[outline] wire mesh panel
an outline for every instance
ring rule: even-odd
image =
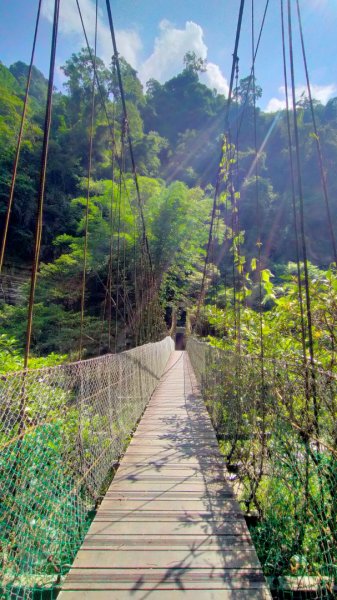
[[[90,513],[104,491],[105,481],[112,476],[114,465],[126,446],[128,437],[133,430],[160,378],[170,354],[174,347],[172,339],[167,337],[163,341],[142,346],[119,354],[109,355],[72,364],[8,374],[0,378],[0,495],[0,562],[2,574],[0,588],[4,598],[35,598],[39,591],[56,587],[63,573],[68,570],[90,524]]]
[[[250,515],[251,533],[266,576],[270,577],[269,583],[276,598],[297,598],[324,599],[337,597],[337,419],[337,382],[335,374],[315,368],[313,373],[308,364],[266,360],[262,364],[259,358],[226,352],[189,337],[187,349],[220,441],[234,487],[243,506]]]

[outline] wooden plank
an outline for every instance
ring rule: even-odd
[[[87,534],[84,542],[82,548],[86,550],[90,550],[94,547],[103,550],[107,547],[114,549],[128,549],[129,547],[146,550],[151,547],[161,550],[168,548],[170,551],[183,549],[184,550],[212,548],[215,550],[229,549],[233,546],[242,547],[246,546],[247,544],[251,545],[251,540],[250,535],[245,532],[240,534],[230,535],[227,531],[222,534],[213,535],[213,531],[208,535],[204,533],[197,535],[190,532],[182,534],[170,534],[164,537],[160,533],[152,534],[132,534],[130,532],[117,536],[113,534],[101,533]]]
[[[60,594],[61,600],[79,600],[83,598],[102,600],[134,599],[173,600],[197,600],[203,598],[216,600],[271,599],[244,519],[230,487],[225,478],[225,467],[209,417],[202,399],[193,393],[193,374],[186,354],[174,352],[171,357],[165,373],[154,394],[123,458],[113,481],[102,502]]]
[[[241,513],[231,510],[226,512],[222,512],[215,513],[214,511],[205,509],[201,510],[188,510],[183,512],[179,510],[166,509],[163,506],[161,510],[152,511],[147,505],[140,511],[132,511],[118,508],[112,509],[100,509],[94,521],[109,520],[112,522],[117,522],[126,521],[130,522],[139,521],[154,523],[158,523],[162,521],[195,522],[193,521],[213,522],[217,522],[221,523],[225,520],[238,519],[242,517]],[[156,524],[156,530],[159,528]],[[129,531],[132,532],[132,526]],[[155,529],[153,525],[152,531]],[[226,517],[223,515],[230,515]]]
[[[221,481],[220,477],[214,476],[209,476],[205,478],[197,472],[193,471],[189,471],[186,469],[166,469],[158,474],[156,470],[150,469],[143,469],[139,474],[134,472],[134,470],[124,472],[124,474],[118,477],[115,477],[115,483],[116,489],[120,483],[120,485],[127,481],[131,485],[140,483],[145,481],[154,483],[156,482],[163,485],[167,482],[174,482],[180,485],[187,483],[198,485],[200,481],[205,485],[211,485],[217,483],[222,486],[224,481]]]
[[[234,493],[230,490],[219,486],[213,490],[210,486],[204,486],[202,489],[198,488],[193,494],[193,492],[188,485],[186,490],[182,490],[178,488],[178,484],[173,486],[168,483],[162,483],[162,489],[158,489],[158,484],[155,485],[151,484],[147,486],[144,482],[141,489],[125,489],[121,490],[115,488],[108,491],[105,496],[105,500],[147,500],[176,501],[180,500],[199,501],[222,498],[232,498]],[[143,489],[147,487],[149,489]]]
[[[172,491],[189,492],[199,492],[226,491],[231,492],[230,487],[224,487],[218,478],[211,478],[204,480],[197,475],[183,476],[185,477],[163,474],[157,474],[154,472],[145,472],[143,478],[131,477],[127,476],[118,480],[114,491],[148,491],[151,486],[154,492]],[[176,469],[173,474],[180,473]],[[113,492],[109,490],[109,495]]]
[[[143,463],[143,467],[142,471],[153,472],[159,474],[163,474],[171,472],[181,472],[183,477],[185,473],[194,473],[201,474],[200,466],[197,462],[196,466],[185,465],[173,462],[166,464],[156,460]],[[223,476],[225,471],[225,467],[223,463],[222,464],[218,462],[214,468],[202,472],[202,476],[206,479],[209,477],[213,477],[215,473]],[[122,473],[138,473],[139,471],[133,466],[123,461],[118,470],[116,476],[118,476]]]
[[[223,469],[213,469],[203,475],[198,466],[192,467],[186,464],[174,465],[166,465],[159,469],[154,465],[145,464],[141,467],[136,468],[131,464],[127,463],[128,468],[124,468],[117,472],[115,480],[116,484],[123,481],[144,481],[149,480],[161,482],[170,481],[174,481],[178,483],[188,482],[195,483],[202,481],[207,485],[211,485],[211,483],[218,483],[229,488],[229,484],[224,482],[223,475]]]
[[[249,548],[243,547],[231,548],[226,551],[221,549],[215,550],[190,549],[172,550],[168,547],[161,550],[156,549],[144,549],[129,548],[126,550],[100,549],[86,550],[81,548],[74,562],[74,567],[79,568],[107,568],[111,566],[115,568],[166,568],[170,569],[191,567],[196,568],[230,568],[235,569],[247,567],[256,568],[260,567],[255,550],[251,545]]]
[[[102,509],[107,510],[120,509],[122,504],[124,509],[129,512],[133,512],[147,509],[152,511],[153,515],[153,520],[155,521],[157,511],[165,511],[170,510],[175,511],[179,511],[186,514],[190,511],[200,512],[207,511],[217,512],[220,516],[222,510],[233,510],[238,509],[234,500],[221,503],[209,502],[182,500],[164,500],[166,499],[152,501],[150,500],[125,500],[117,502],[112,500],[110,501],[104,499],[101,506]]]
[[[131,467],[132,462],[143,465],[145,467],[150,467],[155,468],[159,471],[160,469],[175,468],[181,469],[196,468],[200,471],[201,469],[201,465],[208,465],[204,470],[206,476],[209,470],[213,472],[225,473],[225,466],[223,461],[220,457],[214,456],[200,455],[198,460],[194,455],[186,456],[179,456],[178,453],[169,453],[169,457],[154,451],[153,455],[138,453],[138,461],[137,458],[137,452],[133,452],[127,461],[128,455],[127,453],[123,458],[123,467]]]
[[[224,522],[214,522],[203,520],[176,520],[161,521],[159,526],[156,527],[156,534],[152,534],[153,536],[182,535],[219,535],[223,534],[232,535],[237,535],[246,534],[247,530],[245,522],[238,520],[228,520]],[[102,534],[119,536],[122,535],[129,535],[131,530],[133,535],[145,535],[144,521],[135,521],[130,524],[130,521],[123,521],[97,520],[95,519],[90,528],[88,535]]]
[[[123,590],[114,589],[110,590],[85,589],[65,590],[59,596],[64,600],[161,600],[170,600],[173,598],[176,600],[269,600],[272,598],[263,583],[259,589],[211,589],[209,586],[205,592],[205,588],[189,590],[176,588],[170,589],[154,589],[149,592],[136,587]],[[135,585],[142,586],[141,574]]]
[[[91,572],[83,569],[75,569],[68,578],[67,583],[68,590],[73,586],[83,589],[94,586],[94,589],[112,590],[117,587],[121,590],[129,589],[131,585],[140,587],[141,578],[141,590],[154,590],[157,586],[162,590],[174,590],[182,587],[186,590],[191,589],[197,590],[202,589],[207,585],[209,589],[233,589],[260,590],[264,584],[264,580],[259,571],[249,570],[197,569],[187,569],[168,571],[161,569],[144,569],[140,575],[139,570],[129,569],[122,571],[115,569],[100,569],[95,575],[94,580]]]

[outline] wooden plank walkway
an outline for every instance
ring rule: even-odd
[[[187,354],[183,352],[173,352],[165,372],[148,406],[71,569],[66,579],[60,596],[61,600],[125,600],[205,599],[222,600],[267,599],[271,598],[254,548],[242,514],[230,488],[224,477],[224,461],[220,454],[214,431],[203,401],[196,393],[196,382]]]

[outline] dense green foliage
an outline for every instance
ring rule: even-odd
[[[274,275],[268,270],[262,271],[263,285],[263,296],[262,301],[267,308],[262,314],[248,303],[252,296],[258,296],[258,285],[247,278],[247,288],[237,293],[236,313],[240,320],[240,349],[243,354],[259,356],[261,342],[260,326],[262,322],[263,345],[266,358],[279,360],[286,356],[288,360],[300,361],[303,353],[301,329],[301,318],[296,267],[290,262],[279,279],[279,284],[273,284]],[[315,359],[321,368],[336,370],[336,357],[337,279],[335,270],[324,271],[310,265],[311,281],[310,287],[314,351]],[[208,327],[209,338],[214,345],[227,350],[238,348],[238,324],[236,330],[233,300],[233,290],[227,290],[227,300],[225,304],[225,290],[220,288],[217,298],[217,304],[208,304],[203,310],[204,327]]]
[[[145,94],[135,72],[122,58],[122,72],[138,171],[142,175],[162,178],[168,182],[175,180],[202,187],[214,184],[224,128],[226,99],[198,81],[198,72],[202,67],[189,58],[182,73],[162,85],[154,80],[149,80]],[[76,196],[78,179],[86,175],[88,155],[88,130],[90,122],[92,69],[88,52],[84,50],[68,59],[63,69],[66,76],[65,93],[54,93],[52,139],[49,160],[43,247],[43,257],[49,259],[55,255],[51,242],[58,233],[73,232],[76,225],[69,215],[69,200]],[[260,147],[259,164],[260,194],[264,209],[262,236],[266,246],[265,253],[273,262],[283,262],[294,257],[292,234],[292,215],[289,190],[289,166],[285,112],[269,114],[257,110],[257,139]],[[34,68],[31,90],[28,125],[26,129],[8,252],[17,259],[23,240],[26,259],[29,255],[34,215],[36,188],[36,173],[39,167],[41,132],[47,83],[42,74]],[[307,230],[310,241],[309,258],[317,263],[329,264],[331,256],[328,241],[323,244],[327,224],[323,207],[310,112],[307,101],[303,99],[299,106],[299,113],[304,189],[307,212]],[[0,114],[1,215],[5,210],[13,156],[23,99],[27,66],[17,62],[8,69],[2,64],[0,70],[1,103]],[[252,174],[250,170],[253,160],[253,108],[251,100],[245,103],[247,78],[241,80],[230,114],[230,122],[242,119],[239,141],[239,164],[238,185],[241,189],[241,227],[247,231],[254,208]],[[112,121],[112,92],[117,99],[117,114],[121,114],[115,73],[98,59],[97,66],[100,82],[100,91],[96,90],[93,177],[97,180],[111,178],[109,129],[101,102],[102,95]],[[326,166],[333,167],[337,157],[337,99],[331,99],[326,106],[316,103],[315,108]],[[332,215],[336,214],[336,184],[332,176],[329,180],[332,202]],[[119,143],[120,118],[116,126],[116,143]],[[252,231],[248,243],[252,246],[254,236]],[[263,91],[256,85],[256,97]]]
[[[336,463],[336,381],[328,370],[317,369],[315,381],[318,406],[316,417],[312,392],[307,396],[306,376],[302,361],[287,353],[272,360],[265,357],[263,387],[261,383],[261,363],[255,351],[249,355],[222,349],[191,338],[188,342],[188,351],[202,387],[204,397],[217,433],[235,492],[243,508],[248,514],[252,538],[275,598],[310,598],[330,600],[336,574],[336,501],[335,490],[337,478]],[[317,421],[320,429],[319,435],[316,429]]]
[[[134,69],[122,58],[121,65],[125,94],[151,252],[163,307],[192,306],[197,296],[207,235],[207,223],[222,141],[226,99],[199,82],[198,73],[207,67],[192,51],[185,56],[185,66],[181,73],[164,84],[154,80],[148,82],[145,93]],[[92,83],[92,67],[88,50],[70,56],[63,68],[66,78],[65,93],[54,92],[52,127],[48,166],[41,256],[42,264],[36,300],[33,348],[39,354],[72,352],[78,340],[83,253]],[[120,94],[114,66],[107,67],[97,58],[100,86],[95,95],[94,134],[89,214],[89,250],[85,324],[87,352],[107,349],[106,341],[99,333],[105,296],[104,283],[110,258],[109,222],[114,218],[113,271],[117,271],[116,246],[120,242],[123,248],[123,279],[133,296],[132,279],[137,266],[133,255],[140,250],[139,225],[134,184],[128,174],[118,191],[119,165],[114,166],[114,187],[112,181],[110,124],[114,124],[114,145],[120,153],[123,125]],[[242,78],[236,91],[229,116],[230,123],[241,122],[237,151],[236,187],[239,191],[240,229],[245,240],[243,272],[256,256],[257,225],[254,221],[257,185],[261,210],[261,265],[275,273],[278,285],[288,262],[295,260],[294,232],[289,181],[290,174],[285,113],[269,114],[257,110],[257,139],[260,146],[257,183],[252,168],[254,161],[254,127],[252,90],[247,93],[248,79]],[[31,264],[43,122],[47,83],[41,72],[34,70],[6,256],[6,264]],[[321,190],[309,105],[304,97],[298,109],[306,215],[306,231],[309,259],[318,266],[327,267],[331,261],[331,251]],[[8,69],[0,64],[1,105],[0,110],[0,219],[4,219],[28,66],[17,62]],[[316,102],[315,109],[327,168],[337,161],[337,123],[336,98],[324,106]],[[234,245],[230,227],[217,224],[217,240],[212,259],[218,266],[212,270],[218,275],[217,290],[226,279],[228,287],[233,287],[231,249]],[[25,334],[25,302],[3,306],[0,317],[3,330],[22,347]],[[328,181],[331,194],[331,213],[336,214],[336,183],[332,178]],[[226,219],[229,203],[225,200],[219,208],[219,220]],[[251,295],[248,305],[254,307],[254,278],[252,274]],[[125,152],[126,172],[131,171],[130,156]],[[116,296],[120,282],[114,281],[112,295]],[[262,94],[261,87],[255,85],[257,100]],[[245,287],[239,282],[239,295]],[[115,236],[118,228],[121,242]]]

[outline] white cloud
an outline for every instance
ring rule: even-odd
[[[265,110],[265,112],[273,113],[278,111],[283,110],[286,108],[286,101],[275,97],[270,99]]]
[[[218,92],[227,96],[229,89],[228,83],[226,79],[223,75],[218,65],[211,62],[207,62],[207,71],[200,74],[200,81],[205,84],[212,89],[216,89]]]
[[[75,44],[78,48],[85,47],[85,40],[79,15],[77,5],[75,0],[63,0],[60,5],[59,32],[67,36],[71,36]],[[137,31],[131,30],[116,30],[116,38],[118,50],[123,57],[137,69],[138,57],[142,49],[142,43]],[[103,59],[106,64],[110,63],[113,52],[110,31],[103,17],[103,13],[99,9],[98,18],[98,30],[97,34],[98,42],[98,55]],[[79,4],[82,12],[83,20],[91,47],[94,47],[95,19],[95,3],[91,0],[80,0]],[[52,22],[53,18],[53,8],[54,4],[53,0],[45,0],[42,5],[42,14],[48,21]]]
[[[200,26],[191,21],[186,22],[185,29],[177,29],[168,20],[164,20],[159,23],[160,34],[155,40],[153,52],[145,61],[139,70],[139,74],[142,81],[145,82],[153,78],[163,83],[181,71],[183,67],[183,58],[187,51],[193,51],[204,60],[207,55],[207,47],[203,40],[203,32]]]
[[[181,72],[183,68],[183,58],[187,51],[195,52],[198,57],[206,60],[208,51],[202,27],[192,21],[186,21],[184,29],[178,29],[165,18],[159,24],[159,33],[155,40],[153,51],[143,63],[141,57],[143,46],[138,32],[134,29],[116,30],[116,39],[119,52],[138,72],[143,85],[151,78],[157,79],[161,84]],[[85,46],[85,40],[77,7],[76,0],[63,0],[61,4],[59,26],[60,33],[71,38],[73,43],[77,49]],[[105,15],[99,9],[98,20],[98,54],[108,66],[112,55],[112,46],[110,33]],[[200,73],[200,80],[212,89],[216,89],[220,93],[227,95],[228,91],[228,84],[218,65],[209,62],[205,73]],[[90,45],[94,46],[95,12],[95,4],[93,0],[80,0],[80,6]],[[52,23],[54,0],[44,0],[42,7],[43,16]]]
[[[178,29],[166,19],[160,22],[159,27],[159,35],[155,40],[153,52],[145,61],[139,69],[139,76],[144,84],[152,77],[162,83],[181,72],[183,67],[183,57],[189,51],[195,52],[197,56],[203,59],[207,59],[207,55],[208,49],[204,41],[203,32],[201,26],[191,21],[186,22],[184,29]],[[218,65],[212,63],[208,63],[206,72],[200,75],[200,80],[211,88],[215,88],[218,92],[227,94],[228,90],[228,84]]]
[[[140,38],[138,32],[131,30],[116,30],[116,40],[118,51],[136,70],[138,66],[140,54],[143,46]]]
[[[75,0],[63,0],[60,4],[59,31],[65,35],[74,36],[77,44],[84,40],[83,32],[77,5]],[[91,0],[80,0],[79,3],[90,44],[93,45],[94,39],[95,17],[95,6]],[[52,22],[54,9],[54,0],[45,0],[42,4],[42,14],[48,21]],[[100,30],[105,27],[102,22],[102,15],[100,10],[98,17],[98,29]]]
[[[312,84],[310,85],[312,97],[319,101],[323,104],[326,104],[329,99],[336,93],[337,89],[336,84],[330,84],[323,86]],[[295,90],[298,97],[299,97],[305,92],[307,96],[307,90],[306,86],[301,86]]]
[[[335,95],[337,91],[337,87],[335,84],[321,85],[311,84],[311,93],[313,98],[317,100],[323,104],[326,104],[329,99]],[[267,107],[265,108],[265,112],[277,112],[278,110],[282,110],[286,108],[285,90],[284,86],[279,87],[279,92],[283,98],[279,98],[273,97],[268,103]],[[304,93],[307,97],[307,87],[304,85],[300,85],[295,89],[296,100],[299,100]],[[292,107],[292,101],[290,95],[288,91],[288,96],[289,106]]]

